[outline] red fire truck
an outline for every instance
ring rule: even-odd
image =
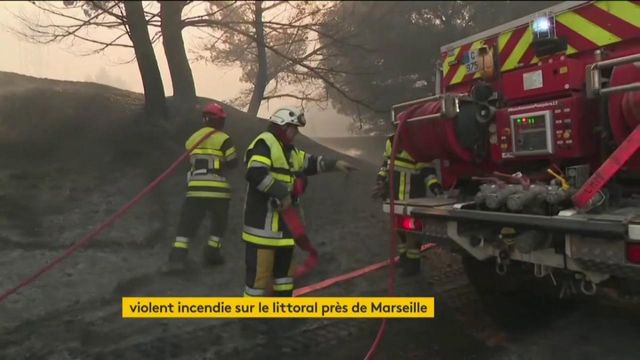
[[[619,293],[640,293],[640,1],[569,1],[442,47],[438,66],[435,96],[394,105],[391,112],[392,121],[398,126],[396,140],[416,161],[438,161],[442,184],[449,190],[447,197],[433,197],[396,201],[393,210],[399,220],[399,229],[460,252],[469,277],[492,276],[491,280],[477,283],[496,291],[512,286],[536,283],[562,297],[571,293],[592,295],[605,286]],[[383,206],[385,212],[392,210],[387,201]]]

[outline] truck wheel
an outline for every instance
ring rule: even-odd
[[[497,275],[495,259],[484,261],[480,261],[468,255],[462,259],[469,282],[475,289],[485,311],[498,325],[509,331],[518,331],[546,325],[552,319],[562,314],[566,314],[569,301],[563,301],[555,296],[557,289],[544,283],[550,279],[539,280],[533,276],[533,270],[528,271],[520,265],[527,265],[518,263],[509,267],[508,272],[504,275]]]

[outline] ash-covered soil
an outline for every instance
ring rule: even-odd
[[[186,165],[182,166],[153,193],[86,247],[24,289],[0,303],[0,359],[309,359],[363,359],[381,323],[377,320],[306,321],[290,323],[280,321],[268,345],[257,345],[250,320],[134,320],[121,318],[121,296],[239,296],[243,288],[243,248],[240,231],[245,181],[240,168],[229,176],[234,187],[228,234],[224,240],[225,265],[214,268],[201,268],[200,250],[207,233],[204,223],[190,253],[195,265],[192,271],[179,275],[162,274],[159,269],[167,259],[184,193]],[[185,138],[200,126],[198,117],[165,123],[141,117],[142,95],[95,84],[46,80],[0,72],[0,222],[0,290],[6,290],[60,254],[131,199],[182,154]],[[436,319],[390,321],[376,359],[636,359],[637,317],[625,309],[606,307],[596,301],[582,302],[561,313],[550,311],[547,319],[522,318],[522,326],[505,333],[485,317],[454,256],[438,249],[425,254],[423,276],[398,281],[398,295],[436,296]],[[348,143],[362,159],[350,159],[360,170],[351,175],[325,174],[312,178],[303,204],[310,236],[322,254],[318,267],[299,286],[341,274],[386,258],[388,249],[388,220],[370,194],[382,151],[383,140],[373,156],[370,144]],[[380,271],[322,290],[317,296],[385,295],[388,273]],[[228,106],[227,130],[241,152],[267,124]],[[337,146],[339,153],[301,136],[297,145],[311,153],[343,157],[351,150]]]
[[[0,72],[0,147],[7,156],[1,158],[0,227],[0,289],[7,289],[48,262],[117,211],[181,155],[185,138],[200,127],[198,116],[175,123],[154,122],[140,115],[142,96],[100,85],[46,80]],[[229,175],[234,190],[228,233],[224,240],[225,265],[208,270],[200,267],[201,248],[207,229],[204,222],[190,253],[196,265],[192,272],[182,277],[168,276],[157,271],[165,263],[173,238],[184,193],[187,164],[183,165],[149,196],[86,247],[27,287],[0,304],[0,358],[45,358],[80,348],[107,348],[130,342],[140,342],[167,334],[181,334],[207,325],[207,321],[173,321],[161,326],[156,322],[126,321],[120,318],[120,297],[134,295],[159,296],[233,296],[242,295],[244,271],[243,245],[240,239],[245,182],[241,167]],[[360,170],[346,177],[338,173],[322,174],[312,178],[303,205],[309,233],[322,256],[319,266],[305,281],[311,282],[360,267],[385,256],[387,225],[378,203],[370,199],[369,190],[375,178],[375,168],[356,159],[350,159]],[[256,135],[266,127],[266,121],[252,118],[229,106],[226,129],[241,153]],[[301,136],[296,143],[311,154],[346,157]]]

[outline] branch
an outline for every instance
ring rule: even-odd
[[[115,1],[113,5],[108,8],[103,7],[102,4],[101,5],[99,1],[91,1],[90,3],[95,7],[101,10],[105,13],[115,18],[121,22],[121,23],[125,23],[127,19],[123,16],[119,14],[117,14],[112,11],[110,11],[120,3],[120,1]]]
[[[185,24],[191,21],[198,20],[205,20],[215,16],[216,15],[234,6],[237,2],[238,1],[233,1],[227,5],[221,8],[220,8],[213,12],[208,12],[204,14],[192,17],[189,17],[182,19],[182,23]]]
[[[117,1],[107,9],[102,9],[101,12],[97,12],[95,15],[91,16],[86,19],[81,19],[61,13],[62,12],[55,11],[50,8],[46,8],[41,6],[35,2],[31,3],[38,8],[50,14],[52,14],[80,22],[80,24],[75,25],[76,29],[72,31],[68,31],[66,36],[75,35],[79,30],[87,25],[93,25],[92,21],[98,18],[112,9],[119,3]]]
[[[100,53],[109,47],[119,47],[132,48],[132,45],[119,43],[118,42],[124,35],[128,35],[128,31],[126,27],[126,22],[122,22],[122,14],[116,14],[112,9],[119,9],[120,2],[116,1],[110,6],[105,8],[95,1],[90,3],[99,10],[93,15],[85,19],[63,13],[61,8],[50,4],[46,7],[35,2],[31,3],[37,8],[47,14],[57,16],[63,19],[73,20],[77,24],[67,25],[51,24],[43,25],[30,20],[23,16],[16,15],[16,18],[26,27],[27,31],[23,31],[12,29],[13,33],[31,42],[42,44],[49,44],[53,42],[57,42],[69,37],[77,38],[90,43],[101,45],[101,47],[90,52],[78,55],[83,56]],[[103,41],[89,38],[78,34],[79,30],[92,26],[113,29],[123,25],[125,31],[110,41]],[[105,13],[119,21],[96,21]]]
[[[333,35],[318,29],[316,24],[309,24],[297,25],[277,22],[271,21],[265,21],[265,27],[271,29],[283,28],[294,29],[298,29],[300,28],[312,31],[321,36],[323,36],[330,40],[335,41],[333,42],[356,48],[369,52],[375,51],[364,46],[360,44],[347,42],[346,39],[338,38]]]
[[[275,48],[265,43],[265,47],[280,57],[306,69],[317,76],[320,79],[328,86],[334,89],[346,99],[354,103],[359,104],[374,112],[378,112],[382,113],[386,111],[376,110],[370,105],[361,100],[353,98],[328,78],[312,67],[297,59],[292,58],[284,54]],[[226,24],[217,22],[213,20],[201,20],[194,23],[194,25],[203,25],[210,26],[215,24],[233,31],[238,34],[242,35],[251,40],[257,43],[257,38],[252,34],[242,30],[238,29]]]
[[[124,46],[121,44],[117,44],[115,43],[119,40],[124,36],[129,34],[126,32],[124,32],[118,36],[108,43],[104,43],[103,46],[97,49],[83,55],[81,56],[86,56],[94,54],[97,54],[104,51],[108,48],[112,46]],[[125,46],[127,47],[131,47],[132,49],[132,46]]]
[[[370,49],[360,44],[348,42],[331,34],[318,29],[316,24],[303,24],[297,25],[290,23],[285,23],[273,21],[264,21],[265,30],[267,29],[278,32],[277,30],[286,29],[303,29],[312,31],[336,43],[360,49],[367,52],[374,52],[374,49]],[[214,12],[201,15],[183,19],[183,27],[194,26],[201,26],[206,23],[209,26],[223,26],[221,27],[236,25],[252,25],[252,20],[234,21],[212,20],[210,15],[214,15]]]
[[[303,100],[319,102],[325,101],[328,99],[324,98],[316,98],[309,96],[303,96],[292,94],[277,94],[275,95],[267,95],[263,96],[263,101],[268,100],[279,98],[291,98],[299,100]]]
[[[277,2],[275,2],[275,3],[269,6],[263,8],[263,13],[271,10],[275,9],[280,6],[283,5],[287,4],[287,2],[281,1]]]

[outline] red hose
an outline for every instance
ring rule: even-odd
[[[128,203],[121,208],[108,219],[94,229],[80,240],[71,246],[62,254],[57,257],[51,262],[29,276],[22,280],[19,284],[12,288],[7,290],[0,295],[0,303],[14,293],[33,282],[48,271],[81,248],[86,245],[105,229],[109,227],[126,212],[136,204],[145,196],[153,190],[167,177],[174,172],[178,165],[188,157],[193,149],[217,131],[213,130],[206,134],[192,147],[180,157],[166,170],[137,195]]]
[[[389,266],[388,291],[388,296],[393,296],[395,292],[395,263],[394,258],[396,257],[397,249],[397,237],[395,215],[395,203],[394,182],[395,160],[399,142],[399,136],[404,124],[404,118],[398,119],[398,125],[393,140],[392,148],[389,165],[389,192],[390,206],[389,215],[391,227]],[[371,360],[378,348],[384,335],[386,329],[387,319],[383,319],[376,336],[364,360]]]

